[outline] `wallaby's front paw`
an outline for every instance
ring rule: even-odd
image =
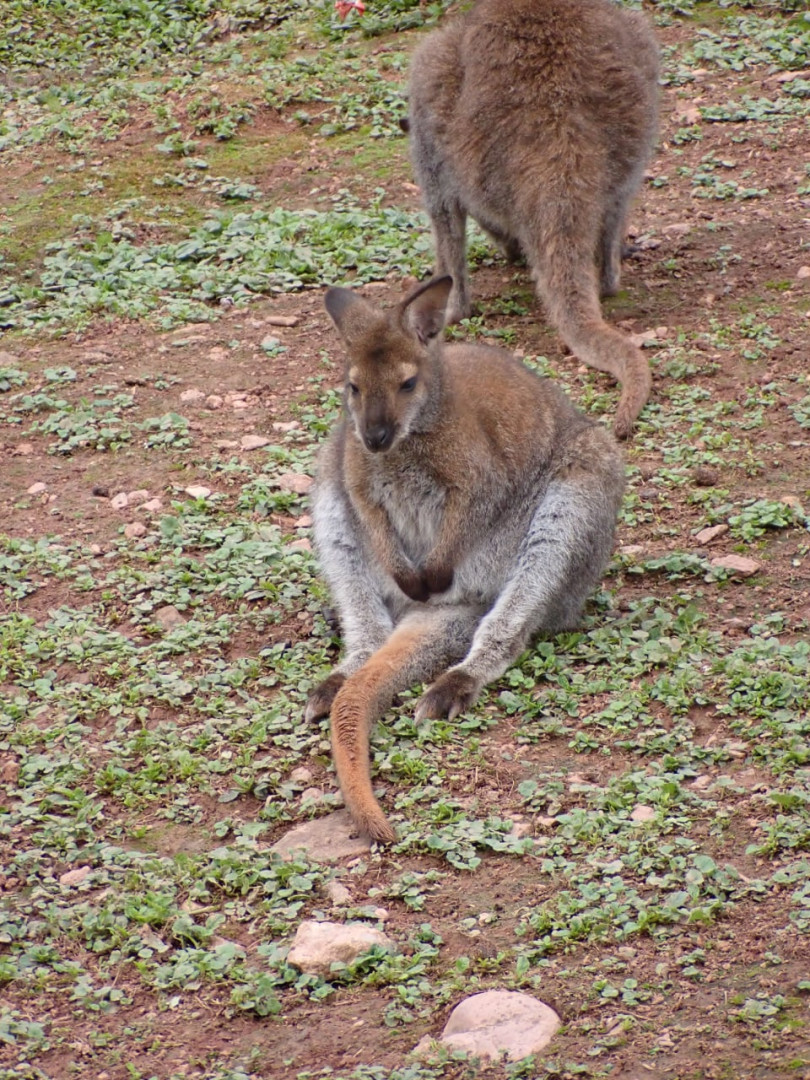
[[[328,715],[335,697],[345,681],[346,676],[339,672],[333,672],[310,693],[305,712],[305,722],[316,720]]]
[[[434,567],[427,566],[423,571],[422,579],[430,595],[435,594],[442,593],[448,590],[452,584],[454,577],[454,570],[452,566],[447,566],[439,565]]]
[[[481,688],[475,679],[461,671],[447,671],[436,680],[421,697],[417,705],[415,716],[417,721],[446,716],[451,721],[473,704]]]
[[[394,581],[406,596],[415,601],[420,602],[426,602],[430,596],[430,592],[422,575],[413,571],[409,571],[402,573],[394,574]]]

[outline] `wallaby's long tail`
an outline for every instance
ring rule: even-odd
[[[382,844],[396,841],[396,834],[386,818],[373,793],[370,776],[369,737],[371,727],[388,707],[396,693],[410,685],[414,654],[424,642],[428,628],[417,623],[408,623],[396,628],[386,644],[374,654],[358,672],[348,678],[336,696],[331,711],[331,737],[334,762],[346,805],[359,831]]]
[[[631,434],[635,421],[649,397],[652,385],[652,378],[648,362],[642,353],[625,334],[606,323],[601,314],[595,269],[589,265],[573,265],[570,254],[562,255],[560,244],[555,258],[552,252],[546,251],[541,263],[542,269],[535,269],[537,287],[551,319],[566,343],[578,358],[588,365],[612,375],[622,386],[614,427],[616,436],[623,439]]]

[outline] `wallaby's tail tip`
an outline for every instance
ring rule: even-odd
[[[652,389],[652,377],[649,365],[645,357],[639,352],[627,365],[622,380],[622,390],[614,424],[614,435],[621,440],[625,440],[631,436],[634,430],[635,422],[648,400]]]

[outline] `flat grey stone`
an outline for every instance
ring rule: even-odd
[[[323,862],[333,862],[343,858],[360,855],[369,851],[370,844],[367,839],[352,835],[355,828],[348,811],[342,810],[320,818],[295,826],[277,841],[269,850],[289,859],[302,850],[310,860]]]

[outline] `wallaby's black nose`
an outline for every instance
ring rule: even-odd
[[[367,448],[373,452],[385,451],[391,444],[394,432],[392,426],[387,424],[379,424],[366,429],[364,435],[364,440]]]

